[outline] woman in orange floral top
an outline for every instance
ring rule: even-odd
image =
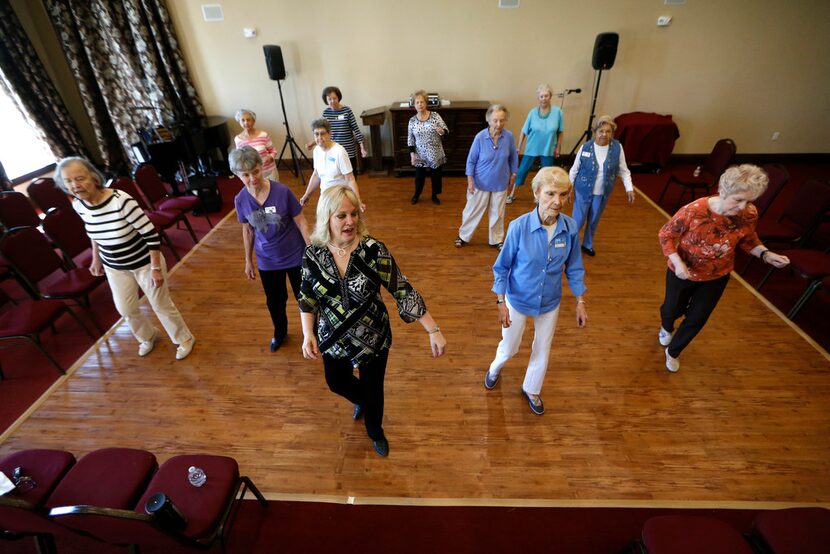
[[[666,367],[671,373],[679,370],[678,356],[702,329],[721,297],[734,266],[735,251],[738,247],[778,269],[789,264],[788,258],[772,252],[763,245],[755,232],[758,214],[751,202],[758,198],[767,188],[768,178],[765,172],[757,166],[745,164],[727,169],[720,178],[717,196],[698,199],[680,209],[659,231],[659,240],[664,254],[668,259],[665,300],[660,310],[662,323],[658,336],[660,344],[666,347]],[[685,316],[674,334],[674,323],[680,316]]]

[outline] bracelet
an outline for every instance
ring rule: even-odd
[[[430,335],[440,332],[440,328],[436,323],[436,326],[431,330],[430,330],[426,332]]]
[[[497,299],[496,302],[497,305],[504,304],[505,302],[505,300],[501,299]]]
[[[581,304],[585,304],[587,303],[583,300],[577,300],[577,305]]]
[[[768,249],[766,250],[765,250],[761,253],[760,258],[762,262],[766,263],[766,257],[770,252],[770,250]]]
[[[161,271],[162,268],[160,267],[155,267],[151,266],[151,271],[155,270],[160,271]]]

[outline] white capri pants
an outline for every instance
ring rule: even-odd
[[[527,393],[533,395],[539,395],[542,387],[547,368],[550,350],[559,314],[559,306],[553,310],[535,317],[522,314],[515,309],[505,297],[505,303],[509,312],[511,323],[510,327],[506,328],[502,327],[502,339],[498,345],[496,355],[488,370],[492,379],[499,374],[505,363],[517,353],[522,340],[523,334],[528,318],[533,318],[535,331],[531,354],[522,388]]]

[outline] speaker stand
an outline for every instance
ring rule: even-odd
[[[296,142],[291,133],[286,113],[283,95],[281,88],[281,80],[277,80],[278,87],[286,134],[285,141],[280,152],[279,159],[277,165],[283,164],[283,155],[287,147],[290,151],[293,167],[288,167],[292,172],[295,177],[299,177],[304,184],[306,184],[303,171],[299,159],[301,156],[305,161],[310,163],[309,159],[302,151]]]
[[[598,69],[595,86],[592,92],[592,99],[591,112],[589,118],[587,127],[572,149],[569,154],[569,160],[572,159],[576,151],[584,141],[589,141],[592,137],[592,124],[595,117],[595,111],[600,83],[603,69]]]

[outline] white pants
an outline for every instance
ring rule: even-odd
[[[504,220],[507,190],[499,192],[490,192],[474,189],[473,193],[467,193],[467,201],[462,214],[462,221],[459,231],[459,237],[465,242],[469,242],[484,213],[488,210],[489,234],[489,245],[496,245],[504,241]]]
[[[133,334],[139,342],[150,341],[155,332],[155,328],[148,318],[141,312],[139,305],[138,286],[143,290],[159,320],[173,343],[178,345],[192,338],[191,332],[171,299],[167,282],[167,272],[165,259],[161,257],[162,272],[164,276],[164,281],[161,287],[154,287],[151,275],[151,263],[136,270],[118,270],[103,266],[113,295],[114,303],[119,314],[124,317]]]
[[[511,304],[505,300],[511,322],[510,328],[502,328],[502,339],[498,345],[496,355],[488,370],[491,377],[498,375],[505,363],[516,354],[521,343],[524,330],[529,317],[534,319],[535,332],[531,354],[522,388],[528,394],[536,395],[540,394],[548,363],[550,349],[552,342],[558,317],[559,307],[550,312],[545,313],[535,317],[522,314],[513,308]]]

